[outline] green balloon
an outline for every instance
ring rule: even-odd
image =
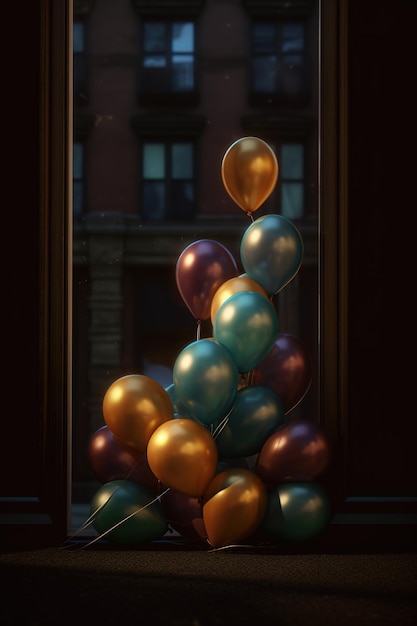
[[[115,480],[106,483],[99,488],[92,498],[90,505],[90,515],[94,516],[92,524],[100,535],[105,534],[104,538],[116,543],[125,544],[140,544],[161,538],[168,530],[168,524],[164,516],[160,500],[153,501],[156,497],[145,487],[130,480]]]
[[[320,533],[328,523],[330,518],[330,504],[326,491],[317,483],[311,482],[303,483],[288,483],[279,485],[269,492],[266,512],[260,526],[261,532],[272,541],[302,542],[311,539]]]
[[[284,422],[285,412],[283,405],[277,394],[268,387],[260,385],[251,385],[238,390],[235,403],[230,413],[226,424],[215,438],[220,459],[233,459],[252,456],[260,451],[267,438]]]

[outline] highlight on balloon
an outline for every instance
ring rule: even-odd
[[[193,323],[197,323],[197,337],[179,352],[173,365],[173,382],[167,387],[141,373],[134,372],[112,381],[104,394],[102,406],[103,423],[91,436],[86,454],[91,469],[100,486],[91,501],[90,514],[80,531],[92,526],[97,534],[86,546],[101,540],[132,546],[168,540],[174,532],[177,540],[203,549],[220,550],[235,546],[270,546],[309,541],[320,535],[329,523],[331,508],[330,498],[320,482],[332,459],[330,441],[320,426],[311,420],[292,417],[295,408],[304,400],[312,383],[312,363],[307,349],[296,336],[281,330],[274,298],[295,278],[303,262],[303,241],[297,226],[279,213],[253,217],[277,185],[279,167],[271,146],[258,137],[243,137],[230,145],[221,162],[221,176],[226,192],[251,219],[241,238],[238,261],[222,243],[207,238],[197,239],[183,249],[176,263],[175,278],[178,291]],[[210,322],[211,334],[201,338],[201,321]]]

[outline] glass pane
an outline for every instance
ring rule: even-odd
[[[87,3],[91,9],[85,23],[88,28],[88,50],[83,67],[88,102],[74,99],[74,127],[88,142],[88,151],[74,146],[74,211],[83,211],[73,230],[74,276],[79,277],[73,336],[73,502],[88,506],[99,485],[89,455],[89,442],[103,425],[103,397],[110,384],[125,373],[150,374],[157,379],[160,366],[172,371],[177,356],[184,347],[196,338],[196,321],[183,301],[175,280],[175,269],[179,254],[191,240],[216,239],[232,252],[238,266],[241,236],[250,219],[228,196],[220,175],[222,156],[239,135],[253,134],[275,145],[281,171],[275,191],[258,211],[256,217],[268,212],[282,213],[296,220],[309,251],[308,268],[300,267],[300,280],[292,281],[275,300],[281,333],[290,333],[301,339],[313,357],[313,381],[307,397],[294,409],[293,416],[318,417],[317,323],[310,313],[317,306],[317,206],[316,154],[318,111],[317,85],[309,94],[308,105],[254,104],[248,99],[250,70],[258,92],[273,93],[283,86],[286,73],[283,51],[295,69],[305,50],[296,27],[281,30],[282,19],[254,21],[241,2],[234,2],[232,14],[220,0],[199,1],[198,28],[181,11],[181,3],[163,2],[171,7],[168,19],[142,19],[127,1]],[[318,0],[311,0],[316,5],[309,16],[309,64],[312,78],[319,75],[316,43],[319,39],[317,28]],[[308,120],[311,127],[304,154],[297,147]],[[212,337],[212,326],[209,319],[202,321],[201,337]],[[282,139],[276,128],[285,128],[284,148],[281,154]],[[81,44],[74,34],[74,57]],[[255,124],[242,129],[242,119]],[[91,524],[82,534],[95,534]],[[197,97],[184,97],[187,90]]]
[[[284,179],[296,179],[301,180],[304,176],[304,148],[302,144],[283,144],[281,148],[281,169],[280,176]]]
[[[145,143],[143,146],[143,179],[162,179],[165,175],[165,147],[163,143]]]
[[[143,184],[142,207],[143,205],[142,216],[144,220],[160,220],[164,218],[165,196],[165,187],[163,182],[154,182],[144,181]]]
[[[73,49],[74,53],[84,52],[84,43],[85,27],[83,22],[74,22],[73,27]]]
[[[269,53],[274,52],[275,46],[275,28],[274,24],[263,23],[259,23],[253,25],[253,50],[255,54],[264,53]]]
[[[303,200],[304,202],[303,191],[304,185],[301,183],[292,183],[284,182],[281,184],[282,204],[282,214],[289,219],[300,219],[303,215]]]
[[[148,55],[144,57],[143,62],[143,66],[147,68],[157,68],[166,67],[167,63],[167,60],[165,56],[152,55],[152,56]]]
[[[74,142],[73,147],[73,178],[78,179],[82,178],[83,174],[83,164],[84,148],[82,143],[78,142]]]
[[[184,143],[176,143],[172,145],[172,179],[189,179],[193,177],[193,145]]]
[[[166,49],[166,24],[159,22],[146,22],[144,25],[144,39],[143,48],[145,53],[154,52],[164,52]]]
[[[174,55],[172,59],[173,65],[173,74],[172,81],[174,90],[191,90],[194,85],[194,57],[191,55]]]
[[[297,23],[284,23],[282,26],[282,35],[283,39],[282,50],[285,54],[287,53],[302,52],[304,49],[304,29],[303,24]]]
[[[258,92],[268,92],[275,91],[277,76],[277,56],[268,56],[264,57],[255,58],[253,64],[254,90]]]
[[[175,219],[181,219],[192,218],[194,214],[194,184],[191,182],[181,182],[177,181],[172,185],[171,194],[171,199],[172,207],[171,216]]]
[[[194,52],[194,23],[174,23],[172,31],[172,50],[174,53],[185,52]]]

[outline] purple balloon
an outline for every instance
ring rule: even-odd
[[[330,449],[328,440],[321,428],[313,422],[305,419],[298,419],[289,422],[276,430],[265,442],[258,456],[255,472],[269,488],[285,482],[298,482],[313,481],[322,473],[329,463],[330,455]]]
[[[254,368],[252,376],[252,383],[269,387],[280,397],[286,414],[296,407],[306,395],[311,385],[312,379],[312,369],[310,356],[303,344],[291,334],[278,334],[274,346],[264,359]]]
[[[225,281],[238,276],[238,268],[235,260],[230,252],[221,243],[208,239],[203,239],[194,242],[187,246],[179,256],[176,266],[176,280],[178,289],[183,300],[196,320],[203,321],[210,317],[212,300],[216,291]]]
[[[97,430],[90,439],[88,446],[88,457],[90,466],[98,481],[104,484],[110,481],[128,479],[149,488],[154,493],[159,493],[161,489],[160,483],[149,467],[146,454],[133,449],[119,443],[109,428],[105,425]]]
[[[208,541],[203,519],[202,506],[200,499],[172,490],[170,490],[161,497],[161,501],[165,517],[169,525],[183,537],[192,541]]]

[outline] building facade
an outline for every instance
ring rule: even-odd
[[[240,265],[240,240],[251,220],[231,199],[221,181],[221,161],[230,144],[244,136],[258,136],[274,148],[280,168],[276,189],[255,214],[280,213],[294,222],[303,237],[304,253],[302,267],[294,280],[274,298],[281,333],[291,333],[301,340],[311,355],[313,378],[309,393],[294,411],[318,420],[318,379],[319,348],[318,325],[318,175],[319,41],[318,0],[267,1],[245,0],[79,0],[74,3],[73,70],[73,462],[74,499],[89,499],[88,485],[92,478],[87,459],[88,439],[103,425],[102,400],[107,387],[119,376],[129,373],[146,373],[168,386],[173,365],[181,349],[196,338],[196,322],[179,294],[175,277],[176,261],[185,246],[200,239],[213,239],[225,245]],[[202,324],[202,334],[210,337],[212,329],[208,320]]]

